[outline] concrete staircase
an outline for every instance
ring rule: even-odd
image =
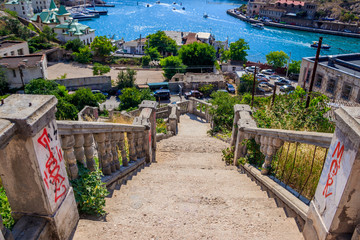
[[[157,162],[145,168],[124,185],[113,192],[112,197],[107,199],[106,208],[108,214],[105,220],[97,220],[81,219],[75,233],[74,239],[277,239],[303,239],[302,235],[299,231],[293,218],[287,218],[282,208],[278,208],[274,200],[269,198],[260,188],[245,175],[238,172],[237,167],[227,166],[221,160],[221,150],[229,145],[206,135],[209,125],[192,115],[185,115],[180,118],[179,135],[159,142],[157,149]]]

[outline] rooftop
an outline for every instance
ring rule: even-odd
[[[0,65],[6,68],[15,69],[21,66],[28,67],[28,68],[33,67],[39,66],[39,63],[44,60],[45,55],[26,55],[24,56],[15,56],[5,57],[0,59]]]
[[[57,29],[64,29],[66,30],[65,34],[67,34],[70,32],[74,35],[81,35],[85,34],[85,30],[88,29],[90,33],[91,32],[96,31],[92,29],[91,30],[89,26],[79,23],[78,22],[77,20],[72,20],[71,22],[67,23],[60,24],[54,27]]]
[[[283,0],[279,0],[274,3],[286,4],[284,3],[289,4],[293,4],[297,6],[298,5],[304,6],[305,4],[305,2],[301,1],[284,0]]]
[[[197,34],[197,38],[204,39],[209,39],[211,35],[210,33],[202,32],[198,32]]]
[[[5,41],[1,41],[0,44],[0,49],[6,48],[14,45],[26,43],[23,41],[15,41],[7,40]]]
[[[167,36],[174,40],[175,40],[177,45],[180,46],[183,44],[183,38],[187,36],[190,32],[173,31],[164,31]]]
[[[360,78],[360,53],[356,53],[354,54],[346,54],[330,56],[321,56],[319,59],[319,64],[326,67],[329,67],[337,69],[342,72],[353,75]],[[316,59],[313,57],[311,57],[306,59],[313,61]]]

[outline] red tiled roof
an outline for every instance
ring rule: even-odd
[[[286,4],[284,3],[298,5],[304,6],[305,4],[305,2],[301,1],[284,0],[283,0],[279,0],[274,3]]]
[[[196,38],[196,33],[190,33],[185,37],[182,39],[186,40],[185,45],[186,45],[196,42],[202,42]]]

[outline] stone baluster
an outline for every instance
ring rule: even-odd
[[[78,169],[76,159],[74,152],[75,139],[73,135],[66,135],[61,137],[61,145],[64,152],[64,158],[68,166],[68,171],[70,179],[76,179],[78,176]]]
[[[120,132],[114,132],[113,134],[112,132],[111,145],[112,149],[113,163],[117,171],[118,170],[120,169],[119,157],[118,154],[117,146],[120,140]]]
[[[94,171],[95,169],[94,153],[93,144],[93,135],[91,134],[84,134],[84,151],[86,159],[86,164],[87,168],[91,171]]]
[[[83,144],[84,146],[84,136],[81,134],[76,134],[75,136],[74,134],[75,143],[74,147],[74,151],[75,157],[78,162],[84,164],[82,165],[86,166],[85,160],[84,149]]]
[[[131,132],[128,132],[127,135],[128,139],[129,151],[129,155],[130,161],[136,161],[137,157],[136,159],[136,155],[135,140],[134,142],[135,138],[135,133]]]
[[[124,133],[122,132],[119,133],[120,138],[118,143],[118,147],[121,153],[122,163],[123,166],[128,166],[128,162],[126,150],[125,141]]]
[[[112,133],[108,132],[110,133],[106,133],[106,138],[105,142],[106,148],[106,161],[108,162],[111,169],[111,172],[115,172],[116,170],[115,163],[113,162],[112,145],[111,141],[112,139]]]
[[[262,169],[261,173],[264,175],[268,175],[269,171],[271,167],[271,164],[273,157],[276,153],[276,152],[284,143],[281,139],[268,137],[266,136],[262,136],[260,137],[260,141],[261,147],[260,145],[260,150],[265,156],[265,160],[263,166],[262,164]],[[254,138],[257,139],[257,138],[258,137]]]
[[[136,151],[137,149],[137,155],[138,159],[144,158],[143,157],[143,132],[138,132],[137,135],[138,135],[137,140],[137,146]]]
[[[106,138],[106,134],[104,133],[98,133],[93,135],[97,143],[98,147],[98,151],[99,163],[101,168],[104,175],[110,175],[111,173],[111,169],[110,164],[108,161],[106,151],[106,146],[105,142]]]

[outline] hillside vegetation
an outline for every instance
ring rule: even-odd
[[[337,19],[344,22],[356,22],[359,20],[360,16],[360,1],[356,0],[315,0],[314,2],[318,4],[317,16],[320,17],[329,17]]]

